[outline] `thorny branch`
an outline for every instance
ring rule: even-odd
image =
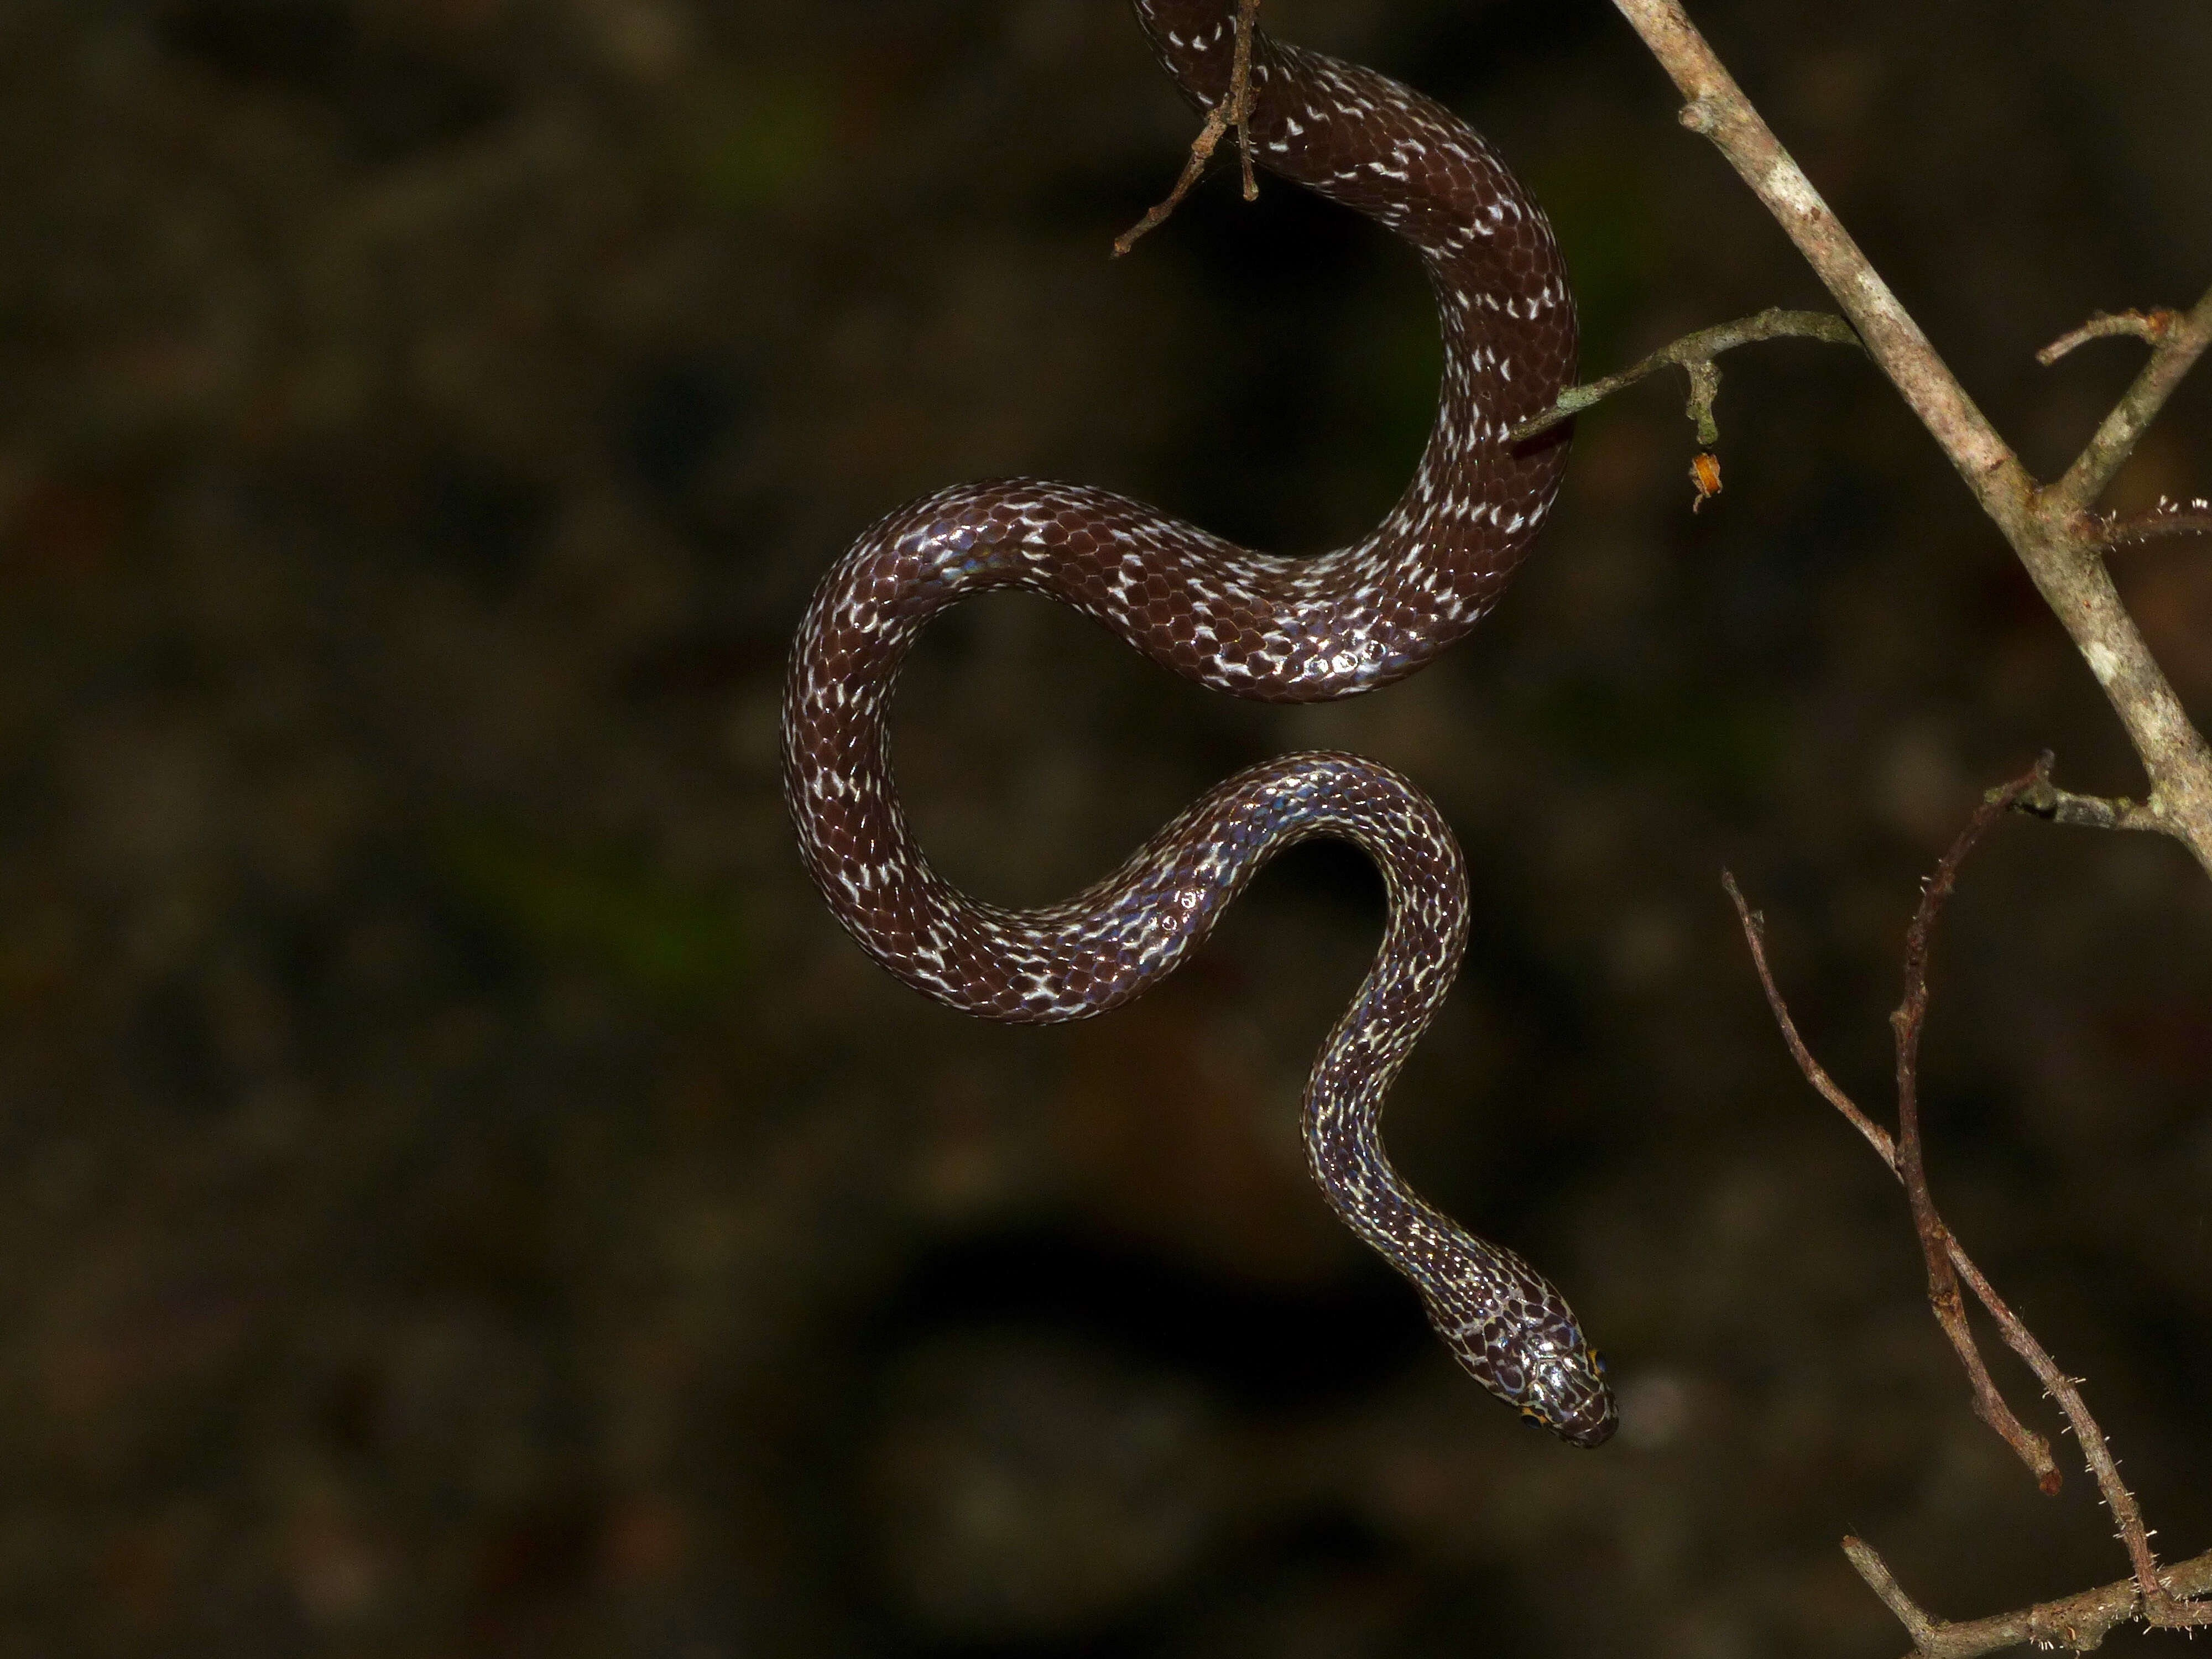
[[[2212,502],[2201,498],[2185,504],[2162,500],[2152,508],[2130,515],[2098,519],[2092,515],[2094,527],[2089,544],[2100,550],[2130,544],[2138,544],[2163,537],[2212,533]]]
[[[1718,369],[1712,361],[1719,353],[1744,344],[1784,337],[1805,337],[1855,348],[1862,345],[1857,335],[1844,319],[1831,313],[1770,308],[1747,318],[1692,332],[1656,350],[1625,371],[1562,392],[1551,409],[1518,424],[1509,435],[1508,442],[1523,442],[1609,396],[1668,367],[1680,367],[1691,376],[1692,396],[1687,412],[1698,423],[1699,441],[1710,447],[1719,441],[1711,410],[1718,386]]]
[[[1960,1285],[1971,1289],[2003,1337],[2063,1412],[2118,1529],[2134,1571],[2122,1595],[2112,1588],[1970,1626],[1948,1626],[1930,1620],[1905,1597],[1873,1550],[1854,1539],[1844,1546],[1856,1569],[1905,1623],[1919,1652],[1933,1659],[1958,1659],[2031,1639],[2087,1648],[2121,1619],[2137,1618],[2157,1628],[2212,1625],[2212,1603],[2190,1600],[2212,1588],[2212,1556],[2188,1564],[2189,1571],[2160,1569],[2141,1510],[2078,1388],[1994,1289],[1941,1217],[1926,1179],[1917,1101],[1918,1050],[1929,1002],[1928,967],[1936,924],[1964,861],[1990,828],[2014,807],[2065,794],[2051,786],[2051,757],[2046,752],[2029,772],[1988,793],[1927,884],[1907,934],[1902,1000],[1893,1016],[1899,1127],[1894,1139],[1851,1102],[1811,1054],[1795,1025],[1766,958],[1764,918],[1748,906],[1731,873],[1723,872],[1765,995],[1790,1052],[1808,1081],[1866,1138],[1905,1187],[1927,1265],[1930,1305],[1968,1375],[1978,1415],[2013,1447],[2047,1494],[2056,1494],[2061,1480],[2047,1440],[2021,1425],[1990,1378],[1967,1319]]]
[[[1936,872],[1925,886],[1907,935],[1902,1001],[1891,1017],[1895,1042],[1899,1117],[1897,1173],[1905,1186],[1926,1261],[1930,1305],[1966,1369],[1974,1390],[1977,1414],[2020,1453],[2046,1494],[2056,1495],[2062,1480],[2046,1440],[2021,1425],[1989,1376],[1971,1330],[1949,1250],[1951,1236],[1935,1206],[1925,1174],[1917,1099],[1917,1059],[1928,1001],[1928,963],[1936,920],[1955,885],[1958,867],[1989,828],[2027,787],[2046,781],[2050,762],[2047,755],[2029,774],[2006,785],[1985,799],[1940,862]]]
[[[2152,784],[2142,811],[2149,823],[2182,841],[2212,874],[2212,750],[2188,718],[2097,555],[2106,544],[2089,509],[2180,380],[2212,340],[2212,290],[2188,312],[2160,324],[2089,323],[2089,331],[2156,333],[2148,362],[2062,478],[2048,487],[2035,481],[1990,422],[1674,0],[1613,0],[1685,97],[1681,123],[1712,141],[1797,246],[1856,330],[1870,355],[1942,448],[1978,501],[2007,538],[2118,714]]]
[[[1870,1548],[1850,1540],[1851,1560],[1905,1625],[1920,1652],[1946,1659],[2026,1640],[2091,1647],[2118,1618],[2138,1616],[2152,1626],[2212,1626],[2212,1604],[2188,1599],[2212,1588],[2212,1574],[2160,1574],[2141,1513],[2079,1391],[1973,1265],[1936,1210],[1926,1181],[1917,1106],[1917,1049],[1927,1007],[1927,962],[1934,925],[1964,859],[1994,822],[2016,803],[2073,822],[2159,828],[2183,841],[2212,873],[2212,751],[2190,721],[2118,594],[2100,554],[2118,542],[2185,529],[2181,513],[2112,523],[2090,509],[2185,374],[2212,341],[2212,290],[2188,313],[2097,318],[2045,350],[2046,364],[2085,339],[2125,331],[2151,343],[2150,360],[2061,479],[2049,487],[2035,481],[1991,426],[1684,13],[1679,0],[1614,0],[1685,96],[1682,124],[1711,139],[1779,222],[1838,301],[1873,357],[1940,445],[2017,554],[2118,713],[2153,785],[2144,806],[2069,795],[2050,784],[2050,759],[1988,796],[1928,884],[1907,939],[1905,997],[1894,1015],[1899,1116],[1894,1143],[1846,1098],[1798,1036],[1765,961],[1761,921],[1727,880],[1770,1003],[1807,1079],[1872,1142],[1905,1187],[1928,1267],[1931,1306],[1969,1373],[1978,1413],[2013,1445],[2049,1492],[2058,1484],[2047,1443],[2020,1424],[1990,1380],[1968,1324],[1959,1285],[1963,1279],[2066,1415],[2118,1526],[2135,1572],[2118,1595],[2108,1590],[1973,1626],[1937,1626],[1909,1601]]]
[[[2096,1648],[2112,1628],[2142,1617],[2142,1596],[2136,1582],[2130,1578],[2017,1611],[1970,1621],[1953,1622],[1930,1617],[1905,1593],[1879,1555],[1861,1540],[1846,1536],[1843,1547],[1852,1565],[1901,1622],[1913,1639],[1915,1654],[1931,1659],[1975,1659],[1978,1656],[2031,1643],[2041,1649],[2061,1645],[2081,1652]],[[2174,1595],[2189,1598],[2212,1593],[2212,1551],[2165,1570],[2162,1577]]]

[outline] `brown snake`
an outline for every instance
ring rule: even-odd
[[[1050,1022],[1097,1015],[1139,994],[1182,963],[1260,866],[1285,846],[1324,835],[1356,842],[1382,867],[1390,915],[1379,956],[1316,1058],[1304,1098],[1304,1134],[1314,1174],[1339,1215],[1419,1289],[1432,1324],[1462,1365],[1491,1390],[1577,1445],[1602,1443],[1617,1421],[1601,1364],[1560,1292],[1517,1255],[1471,1234],[1413,1194],[1386,1159],[1377,1124],[1388,1088],[1455,979],[1467,939],[1468,892],[1462,854],[1434,804],[1399,774],[1347,753],[1293,754],[1249,769],[1212,789],[1108,877],[1058,905],[1017,912],[969,899],[933,872],[912,838],[892,780],[886,715],[897,672],[922,626],[945,607],[990,588],[1020,587],[1072,605],[1175,672],[1239,696],[1286,702],[1340,699],[1405,678],[1459,639],[1493,604],[1554,503],[1566,452],[1563,430],[1515,448],[1504,434],[1550,404],[1573,374],[1577,323],[1562,263],[1546,219],[1481,138],[1443,107],[1376,72],[1255,35],[1249,123],[1256,159],[1272,171],[1379,222],[1419,252],[1437,301],[1446,352],[1438,414],[1413,482],[1379,526],[1356,544],[1306,559],[1253,554],[1142,503],[1091,488],[1017,479],[956,485],[894,511],[867,531],[823,580],[799,631],[790,668],[784,726],[786,793],[807,866],[838,919],[877,960],[907,983],[951,1006],[1005,1022]],[[1132,0],[1157,54],[1189,100],[1207,108],[1225,94],[1232,59],[1234,0]]]

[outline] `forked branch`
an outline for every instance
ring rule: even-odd
[[[2071,1610],[2056,1625],[2039,1608],[1970,1626],[1940,1626],[1911,1605],[1871,1550],[1855,1539],[1845,1543],[1855,1565],[1905,1622],[1920,1651],[1935,1659],[1954,1659],[2033,1638],[2092,1646],[2112,1621],[2132,1617],[2164,1628],[2212,1625],[2212,1604],[2190,1599],[2212,1586],[2212,1557],[2205,1558],[2206,1573],[2179,1577],[2159,1566],[2137,1500],[2122,1480],[2106,1441],[2079,1390],[1967,1255],[1935,1205],[1926,1174],[1917,1097],[1919,1047],[1929,1003],[1928,969],[1936,925],[1965,860],[1998,819],[2035,794],[2051,792],[2051,757],[2046,753],[2030,771],[1988,793],[1924,887],[1905,944],[1903,996],[1893,1018],[1899,1124],[1894,1138],[1852,1102],[1814,1058],[1799,1033],[1767,960],[1764,919],[1748,906],[1731,873],[1723,876],[1771,1011],[1794,1058],[1809,1083],[1861,1133],[1904,1185],[1926,1265],[1931,1308],[1969,1376],[1977,1414],[2013,1447],[2047,1494],[2058,1492],[2061,1479],[2047,1440],[2021,1423],[1990,1377],[1966,1313],[1962,1283],[1984,1307],[2007,1345],[2026,1363],[2065,1415],[2119,1532],[2134,1571],[2124,1599],[2102,1590],[2051,1606]],[[2095,1638],[2076,1644],[2069,1632],[2094,1628]],[[2100,1626],[2090,1615],[2100,1608],[2112,1615]]]
[[[1253,165],[1249,132],[1251,45],[1260,0],[1238,0],[1231,78],[1221,99],[1209,110],[1198,136],[1194,139],[1183,169],[1169,196],[1147,210],[1139,221],[1115,241],[1112,251],[1115,258],[1127,255],[1138,240],[1165,221],[1200,178],[1224,133],[1233,124],[1238,135],[1243,196],[1247,201],[1255,199],[1258,192]]]
[[[2083,1652],[2097,1648],[2113,1628],[2142,1617],[2142,1596],[2136,1580],[2129,1578],[2020,1610],[1970,1621],[1954,1622],[1929,1616],[1906,1595],[1877,1553],[1858,1538],[1846,1536],[1842,1546],[1853,1567],[1903,1624],[1914,1642],[1914,1654],[1928,1659],[1977,1659],[1978,1656],[2031,1644],[2040,1649],[2063,1647]],[[2161,1577],[2174,1596],[2187,1598],[2212,1594],[2212,1551],[2166,1569]]]
[[[1711,140],[1798,246],[1884,373],[1947,454],[1982,507],[2006,538],[2118,713],[2152,783],[2144,817],[2185,844],[2212,874],[2212,750],[2190,720],[2097,555],[2106,541],[2088,510],[2185,374],[2212,341],[2212,290],[2186,313],[2154,325],[2089,325],[2093,331],[2156,334],[2149,362],[2057,484],[2040,486],[1973,402],[1929,340],[1674,0],[1613,0],[1683,94],[1682,124]]]

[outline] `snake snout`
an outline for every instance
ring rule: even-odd
[[[1593,1449],[1611,1438],[1618,1426],[1618,1413],[1613,1394],[1605,1379],[1603,1362],[1588,1345],[1577,1342],[1572,1347],[1534,1358],[1529,1368],[1525,1410],[1568,1443]]]

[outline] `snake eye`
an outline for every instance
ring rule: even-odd
[[[1592,1365],[1598,1375],[1603,1376],[1607,1373],[1608,1368],[1601,1352],[1592,1347],[1589,1352]]]
[[[1534,1409],[1523,1406],[1519,1412],[1520,1418],[1523,1422],[1542,1427],[1542,1419]]]

